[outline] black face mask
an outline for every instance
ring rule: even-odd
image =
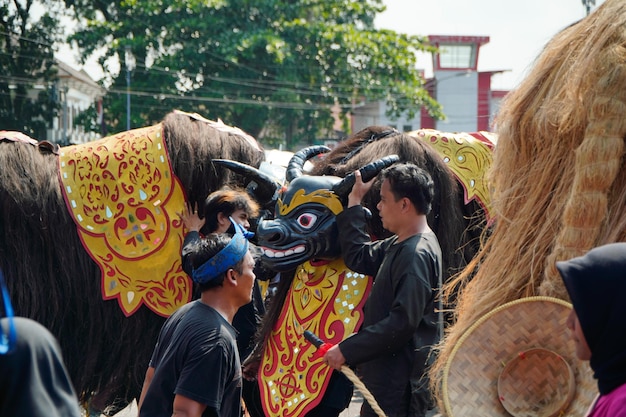
[[[279,206],[276,210],[276,218],[272,220],[262,220],[259,224],[257,230],[258,244],[263,248],[263,262],[272,269],[281,272],[294,269],[300,264],[308,260],[321,259],[335,259],[341,255],[338,237],[338,231],[334,212],[330,209],[331,205],[337,206],[341,204],[338,197],[329,191],[334,183],[338,181],[338,177],[312,176],[303,176],[293,180],[290,184],[288,190],[281,196],[281,203],[284,207],[289,206],[290,210],[286,213],[282,213]],[[317,192],[321,190],[327,194],[321,195]],[[313,195],[317,196],[314,198],[307,197]]]

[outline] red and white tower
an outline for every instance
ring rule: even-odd
[[[437,47],[437,52],[433,54],[433,78],[427,81],[427,87],[432,96],[442,105],[446,119],[438,121],[431,118],[426,111],[422,111],[421,128],[434,128],[438,130],[451,132],[489,130],[490,118],[492,111],[491,75],[503,71],[492,71],[478,72],[479,48],[489,42],[489,36],[463,36],[429,35],[430,44]]]

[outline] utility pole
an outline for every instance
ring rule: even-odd
[[[69,146],[68,129],[69,120],[68,101],[68,97],[69,86],[65,85],[61,87],[62,98],[63,100],[63,113],[62,111],[63,117],[62,121],[63,127],[63,136],[62,140],[63,146]]]
[[[586,9],[586,15],[589,15],[591,11],[591,8],[596,5],[595,4],[596,0],[582,0],[582,2]]]
[[[127,94],[127,130],[131,130],[131,124],[130,120],[131,110],[130,94],[131,76],[131,72],[135,66],[134,55],[133,57],[131,49],[128,44],[125,48],[125,60],[126,72]]]

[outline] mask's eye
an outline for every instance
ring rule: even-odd
[[[296,220],[299,226],[305,229],[310,229],[315,223],[317,219],[317,216],[313,214],[308,213],[304,213],[299,216]]]

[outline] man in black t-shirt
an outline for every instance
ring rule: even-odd
[[[212,234],[195,242],[187,248],[187,256],[192,267],[191,277],[199,286],[201,297],[180,308],[167,320],[162,328],[146,374],[139,405],[139,417],[155,417],[170,416],[176,413],[191,416],[241,417],[241,367],[236,341],[236,331],[231,323],[238,308],[250,302],[255,278],[253,270],[255,263],[242,227],[235,223],[236,232],[232,237],[227,234]]]
[[[202,237],[212,233],[225,233],[233,230],[230,219],[249,230],[251,221],[259,215],[259,205],[245,190],[225,186],[209,195],[205,201],[202,209],[193,208],[188,205],[181,216],[187,231],[183,244],[183,268],[190,276],[192,267],[187,256],[187,248]],[[255,279],[252,301],[240,308],[233,318],[232,325],[237,331],[237,344],[240,360],[243,362],[251,352],[254,345],[254,337],[261,318],[265,313],[265,306],[259,285]],[[242,396],[244,400],[246,410],[251,417],[265,417],[260,402],[259,388],[256,381],[248,381],[244,379],[242,383]],[[270,271],[263,269],[258,262],[255,271],[256,279],[266,280]],[[254,248],[251,244],[251,250],[254,254]]]

